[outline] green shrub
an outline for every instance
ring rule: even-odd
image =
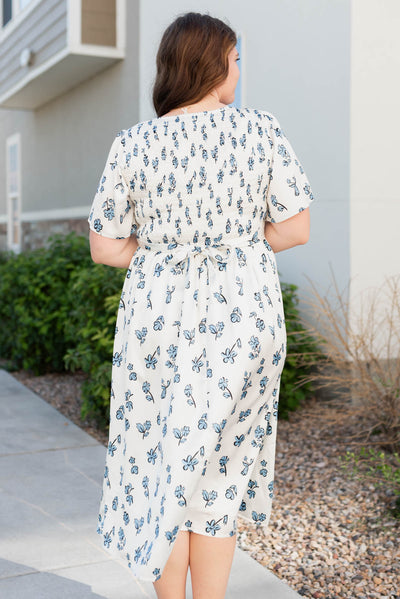
[[[0,251],[0,265],[1,265],[7,262],[10,258],[10,257],[14,256],[14,253],[10,251]]]
[[[63,358],[67,349],[64,333],[64,323],[68,321],[71,305],[67,300],[70,277],[75,270],[91,263],[88,240],[71,232],[68,236],[58,235],[49,239],[49,247],[21,253],[17,255],[11,254],[3,255],[0,265],[0,356],[8,361],[15,368],[23,368],[38,374],[65,370]]]
[[[69,290],[70,300],[74,306],[69,315],[69,320],[65,324],[65,334],[69,347],[65,355],[65,362],[66,368],[72,371],[81,370],[89,375],[82,387],[82,408],[81,413],[82,417],[90,416],[98,422],[99,426],[103,427],[109,422],[109,407],[112,359],[114,335],[118,306],[126,270],[114,268],[93,263],[90,267],[78,270],[73,273]]]
[[[287,419],[289,412],[295,410],[301,403],[309,397],[313,390],[312,383],[309,378],[312,369],[320,354],[315,338],[310,335],[302,324],[298,308],[299,300],[297,294],[297,285],[282,282],[281,286],[287,334],[287,354],[281,380],[278,411],[280,418]]]
[[[367,448],[361,447],[358,454],[347,450],[345,457],[339,456],[342,468],[348,471],[354,477],[359,477],[368,482],[370,482],[377,488],[385,487],[386,495],[388,491],[396,498],[393,507],[389,509],[395,518],[400,519],[400,455],[396,452],[390,454],[372,447]]]

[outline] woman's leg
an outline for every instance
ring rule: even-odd
[[[220,538],[203,535],[191,532],[189,542],[189,562],[191,577],[193,599],[224,599],[234,554],[236,543],[236,534],[231,537]]]
[[[179,530],[178,534],[167,562],[159,579],[153,583],[158,599],[185,599],[186,582],[189,562],[189,531]]]

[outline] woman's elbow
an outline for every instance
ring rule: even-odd
[[[89,235],[89,242],[91,258],[94,263],[99,264],[103,263],[104,255],[102,248],[101,240],[100,235],[91,231]]]
[[[281,229],[281,234],[288,239],[290,239],[293,245],[303,245],[308,242],[310,234],[310,219],[309,210],[308,208],[288,219],[281,224],[278,224],[279,229]]]
[[[93,248],[91,248],[91,257],[93,262],[97,264],[99,264],[103,263],[100,255],[98,251],[97,251]]]
[[[308,229],[305,230],[300,233],[300,234],[298,242],[298,245],[305,245],[309,240],[310,234],[310,230]]]
[[[94,263],[100,263],[101,261],[100,253],[99,248],[95,246],[95,244],[90,243],[90,250],[91,258]]]
[[[308,227],[296,227],[296,229],[291,231],[289,235],[287,235],[286,239],[291,242],[292,246],[303,245],[307,243],[309,239],[309,234],[310,232]]]

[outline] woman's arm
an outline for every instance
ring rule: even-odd
[[[91,256],[94,262],[121,268],[128,268],[132,257],[139,245],[135,235],[122,239],[115,239],[107,238],[91,230],[90,229],[89,240],[90,244]]]
[[[310,224],[310,219],[309,208],[306,209],[292,217],[285,220],[279,223],[266,222],[264,231],[265,237],[275,253],[288,249],[295,246],[305,244],[309,240]]]

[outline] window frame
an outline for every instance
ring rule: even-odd
[[[17,253],[21,251],[21,233],[22,235],[21,226],[21,168],[21,136],[19,132],[11,135],[6,138],[6,192],[7,214],[7,245],[8,249]],[[11,175],[10,150],[14,145],[16,148],[16,168],[15,172],[16,184],[16,189],[11,191]],[[17,242],[14,241],[14,234],[15,220],[17,229]],[[13,205],[16,200],[16,212]]]

